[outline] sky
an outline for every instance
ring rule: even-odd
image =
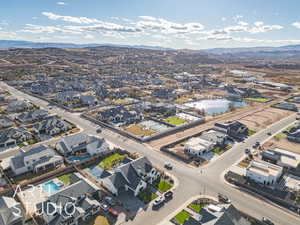
[[[300,44],[300,0],[294,0],[0,0],[3,2],[0,9],[0,40],[22,40],[42,42],[55,42],[88,44],[86,43],[111,44],[143,45],[167,47],[179,49],[201,49],[227,47],[279,46],[284,45]]]

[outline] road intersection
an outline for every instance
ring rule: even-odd
[[[174,191],[174,199],[158,211],[153,211],[149,208],[137,215],[133,221],[129,221],[128,224],[137,225],[155,225],[160,223],[165,218],[189,199],[194,196],[201,194],[216,196],[218,192],[228,196],[236,207],[248,214],[258,218],[266,217],[271,219],[277,225],[293,225],[300,224],[300,218],[284,211],[261,200],[250,195],[240,191],[224,182],[223,175],[226,170],[244,156],[244,149],[251,148],[256,141],[262,143],[268,140],[271,136],[266,133],[270,132],[274,135],[296,121],[296,113],[271,125],[264,130],[257,133],[248,138],[244,143],[238,143],[230,150],[225,153],[218,159],[199,169],[190,166],[171,158],[164,153],[150,148],[147,145],[139,143],[121,136],[109,130],[104,129],[100,136],[105,138],[116,145],[131,152],[136,152],[146,156],[152,161],[154,165],[162,168],[166,162],[171,162],[173,166],[172,174],[178,179],[179,185]],[[98,126],[93,123],[81,118],[79,114],[68,112],[60,108],[53,106],[49,109],[49,103],[45,101],[19,91],[14,88],[9,86],[2,82],[0,86],[14,94],[15,96],[32,101],[36,105],[46,108],[51,112],[55,113],[64,118],[77,125],[87,133],[93,135],[98,135],[96,131]]]

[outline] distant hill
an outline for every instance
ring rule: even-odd
[[[157,50],[174,50],[170,48],[165,48],[157,46],[136,45],[127,45],[107,44],[94,44],[96,43],[84,44],[64,43],[44,42],[34,42],[26,41],[6,40],[0,40],[0,49],[19,48],[75,48],[96,47],[100,47],[104,46],[111,47],[120,47],[135,48],[139,48]]]

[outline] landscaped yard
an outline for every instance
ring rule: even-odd
[[[216,154],[220,155],[224,152],[218,147],[217,147],[213,149],[212,152],[216,153]]]
[[[114,165],[123,160],[126,156],[127,155],[122,155],[118,153],[114,153],[114,154],[107,157],[100,161],[101,162],[97,165],[100,167],[106,170],[110,170],[112,169]]]
[[[173,185],[166,181],[161,179],[160,181],[155,184],[155,186],[158,190],[159,192],[163,193],[171,189]]]
[[[206,206],[203,204],[198,204],[190,203],[192,204],[188,205],[189,208],[198,213],[199,213],[202,208]]]
[[[137,124],[135,125],[131,125],[125,128],[126,131],[134,135],[139,136],[149,136],[156,133],[156,131],[152,130],[141,129],[143,128],[139,125]]]
[[[177,214],[174,218],[175,219],[177,223],[182,224],[188,219],[190,218],[190,214],[188,213],[184,210],[181,211],[181,212]]]
[[[248,135],[250,136],[255,134],[256,132],[257,131],[249,130],[248,131]]]
[[[259,97],[255,98],[246,98],[246,100],[260,102],[264,103],[269,101],[271,99],[268,98]]]
[[[283,133],[278,133],[280,134],[275,135],[275,139],[282,139],[287,138],[287,135]]]
[[[65,184],[69,184],[70,182],[70,178],[71,174],[66,174],[58,177],[57,178]]]
[[[138,198],[146,204],[147,204],[158,197],[158,195],[152,192],[151,191],[148,187],[147,189],[146,189],[139,193]]]
[[[181,118],[176,116],[173,116],[166,118],[164,121],[168,123],[176,126],[181,125],[187,122],[187,120]]]

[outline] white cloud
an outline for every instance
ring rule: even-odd
[[[66,2],[59,1],[61,2],[57,2],[57,5],[63,6],[68,4],[64,3]]]
[[[42,16],[43,15],[47,17],[52,20],[61,20],[67,22],[82,24],[87,24],[100,23],[103,22],[97,19],[90,18],[84,17],[80,17],[66,16],[55,14],[51,12],[42,12]]]
[[[86,39],[94,39],[95,37],[94,36],[90,34],[87,34],[83,37]]]
[[[300,29],[300,22],[296,22],[292,23],[293,26],[299,29]]]
[[[261,21],[256,21],[254,24],[254,25],[260,27],[261,25],[262,27],[264,23]]]
[[[139,18],[146,20],[154,21],[157,20],[155,17],[149,16],[139,16]]]

